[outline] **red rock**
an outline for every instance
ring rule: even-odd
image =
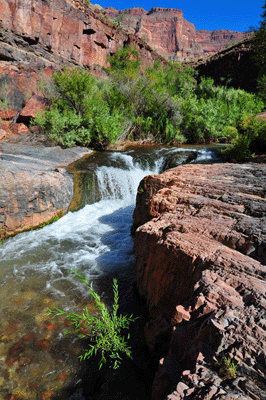
[[[55,63],[59,65],[82,65],[92,68],[96,65],[105,66],[107,62],[107,58],[119,48],[123,47],[125,43],[136,46],[144,63],[148,64],[161,57],[152,52],[151,48],[136,36],[128,34],[125,30],[121,30],[99,12],[79,2],[77,4],[64,0],[54,2],[41,2],[34,0],[30,3],[16,3],[12,0],[2,0],[1,4],[4,11],[0,13],[0,19],[1,25],[8,34],[8,42],[16,39],[22,42],[23,50],[18,47],[12,47],[1,42],[0,50],[3,55],[16,61],[34,64],[51,65]],[[30,48],[34,44],[34,54]],[[25,87],[28,81],[24,79]],[[24,93],[28,90],[25,88]]]
[[[0,190],[1,194],[0,203],[0,241],[4,238],[37,226],[52,219],[56,216],[62,216],[66,211],[71,201],[73,193],[73,185],[72,178],[65,172],[64,168],[57,169],[56,167],[66,165],[83,156],[88,151],[71,149],[65,150],[58,148],[50,148],[48,153],[45,148],[38,148],[38,152],[36,152],[36,147],[24,146],[19,146],[19,154],[16,145],[5,143],[1,143],[1,153],[0,166],[1,170],[0,179]],[[10,155],[12,159],[10,163]]]
[[[28,127],[23,123],[17,123],[12,126],[12,132],[19,135],[24,134],[29,134],[30,132]]]
[[[204,55],[208,56],[218,52],[230,45],[234,43],[239,42],[246,38],[250,36],[250,33],[242,33],[234,31],[226,30],[217,30],[213,31],[201,30],[197,30],[196,33],[196,40],[200,45],[202,49]]]
[[[7,132],[4,130],[0,128],[0,140],[2,140],[7,136]]]
[[[18,113],[18,111],[16,110],[7,110],[5,111],[1,111],[0,114],[0,118],[2,118],[4,120],[9,120],[16,116]]]
[[[60,373],[57,378],[57,379],[61,381],[65,381],[69,378],[68,377],[66,374],[62,373]]]
[[[38,350],[49,350],[51,348],[51,344],[48,340],[44,339],[40,339],[36,341],[35,345]]]
[[[266,204],[265,196],[266,178],[266,164],[245,164],[187,165],[172,169],[160,175],[152,175],[143,179],[139,187],[134,218],[135,227],[139,226],[135,234],[135,247],[137,274],[137,284],[141,296],[145,298],[152,316],[160,313],[168,317],[174,325],[167,355],[155,378],[156,398],[165,398],[165,384],[171,377],[167,371],[168,360],[175,358],[186,365],[195,365],[195,372],[183,378],[190,388],[184,395],[205,399],[206,385],[211,388],[209,396],[216,396],[221,380],[215,371],[211,371],[204,364],[214,365],[213,357],[221,361],[225,356],[233,362],[240,362],[238,375],[251,386],[253,391],[263,396],[263,392],[260,388],[266,372],[266,334],[264,322],[266,317]],[[227,398],[235,399],[242,395],[242,387],[236,387],[233,393],[229,387],[225,389]],[[249,379],[252,374],[256,374],[256,383]],[[178,310],[178,321],[174,319]],[[188,320],[182,321],[185,314]],[[156,337],[155,330],[152,337]],[[243,356],[239,357],[239,351]]]
[[[44,324],[45,329],[50,330],[48,331],[53,331],[57,329],[57,325],[55,324],[47,323],[49,324]]]
[[[48,391],[43,392],[41,396],[42,400],[47,400],[51,398],[54,394],[55,393],[51,390],[46,390]]]
[[[196,31],[193,24],[184,19],[182,11],[170,8],[154,7],[148,12],[141,8],[133,8],[120,11],[110,7],[104,9],[106,15],[113,19],[130,32],[145,40],[151,47],[156,49],[160,54],[168,58],[180,61],[201,57],[205,55],[210,55],[224,48],[228,45],[242,40],[248,36],[248,34],[226,30],[206,31]]]
[[[184,320],[189,321],[191,317],[190,312],[185,309],[182,305],[178,305],[177,307],[176,305],[176,313],[174,317],[173,317],[175,322],[178,323],[182,322],[182,320]]]
[[[27,102],[25,106],[20,113],[18,121],[26,120],[29,120],[36,117],[38,112],[44,110],[46,106],[46,102],[44,98],[38,95],[34,95],[34,96],[30,98]]]

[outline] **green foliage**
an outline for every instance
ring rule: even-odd
[[[157,61],[151,66],[144,68],[140,64],[139,53],[130,47],[126,47],[117,51],[109,60],[109,66],[106,70],[107,78],[103,80],[98,79],[82,69],[74,69],[56,73],[53,77],[52,84],[42,86],[50,105],[49,111],[38,114],[34,122],[40,127],[42,131],[47,133],[53,142],[66,146],[80,145],[85,146],[90,146],[96,149],[104,149],[108,144],[117,140],[151,140],[159,143],[176,144],[185,142],[194,143],[227,142],[235,140],[243,146],[239,136],[239,125],[245,117],[259,113],[263,109],[265,93],[261,98],[239,89],[228,88],[224,86],[215,86],[212,78],[203,78],[197,83],[195,71],[191,68],[185,68],[176,63],[170,63],[163,64]],[[266,79],[262,77],[261,82],[261,87],[266,88]]]
[[[223,358],[220,364],[220,374],[222,375],[223,379],[234,379],[237,377],[237,373],[238,363],[228,357],[223,357]]]
[[[91,146],[97,149],[105,148],[109,143],[115,140],[122,133],[123,127],[123,120],[122,115],[109,108],[108,104],[104,99],[101,90],[101,82],[84,70],[78,69],[73,69],[69,71],[54,73],[52,89],[46,97],[50,97],[50,108],[44,113],[39,113],[32,123],[37,124],[44,133],[47,133],[54,143],[69,147],[77,145],[87,146]]]
[[[107,58],[110,65],[109,72],[116,73],[122,72],[124,74],[131,75],[131,74],[135,75],[140,68],[140,62],[139,55],[137,50],[128,46],[123,47],[125,48],[119,49],[117,50],[115,54],[111,57]]]
[[[53,223],[54,222],[55,222],[61,218],[59,217],[61,216],[57,215],[48,221],[43,223],[38,226],[38,230],[40,228],[42,228]]]
[[[193,143],[198,142],[207,143],[212,141],[229,140],[236,127],[245,116],[251,115],[260,112],[264,106],[263,102],[254,95],[239,89],[228,88],[220,86],[214,86],[214,81],[210,78],[202,78],[199,84],[190,90],[190,94],[185,97],[179,98],[181,105],[181,111],[183,115],[183,120],[181,126],[181,131],[186,137],[188,142]]]
[[[169,92],[170,87],[169,74],[170,68],[164,71],[160,63],[155,63],[154,66],[141,71],[138,63],[132,63],[131,54],[126,53],[119,52],[119,59],[114,62],[110,62],[111,66],[107,71],[109,75],[111,83],[111,89],[107,95],[109,105],[113,109],[117,109],[129,120],[127,133],[122,138],[136,140],[150,138],[158,142],[169,143],[173,142],[178,139],[180,141],[184,139],[180,134],[178,128],[180,121],[179,104]]]
[[[95,315],[91,315],[86,306],[80,313],[70,312],[66,312],[60,309],[53,310],[49,310],[49,314],[56,316],[63,316],[70,321],[79,337],[82,338],[89,337],[91,342],[88,349],[83,354],[79,356],[80,360],[88,359],[95,355],[100,354],[99,369],[108,361],[111,367],[115,369],[119,368],[121,364],[123,355],[132,358],[131,351],[123,335],[124,331],[129,329],[130,323],[136,320],[131,314],[130,316],[118,314],[119,304],[118,284],[116,279],[113,279],[113,289],[114,299],[111,311],[109,310],[95,290],[90,285],[89,289],[98,311]],[[79,279],[88,285],[88,282],[81,273],[76,273]],[[131,337],[127,334],[127,340]]]
[[[1,84],[0,93],[0,111],[5,111],[9,109],[10,107],[9,98],[8,100],[8,95],[9,95],[11,91],[11,87],[7,83],[3,83]]]
[[[260,153],[266,151],[266,121],[261,121],[256,118],[244,117],[237,127],[237,131],[232,140],[232,144],[229,148],[224,151],[224,155],[229,159],[234,159],[238,161],[243,161],[254,153]]]

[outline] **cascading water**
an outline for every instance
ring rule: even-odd
[[[0,324],[0,397],[19,393],[27,399],[49,398],[72,382],[78,370],[77,354],[80,345],[71,339],[65,339],[62,333],[66,328],[64,319],[52,320],[46,315],[47,307],[56,308],[73,309],[89,302],[84,286],[71,274],[71,269],[79,270],[91,281],[99,281],[106,276],[118,276],[126,281],[126,285],[122,286],[122,301],[127,301],[127,286],[132,279],[134,258],[132,249],[133,245],[130,231],[137,188],[141,179],[148,174],[161,172],[168,156],[179,153],[180,158],[179,163],[183,163],[186,157],[185,152],[197,152],[193,162],[209,157],[213,158],[212,150],[178,149],[162,149],[154,148],[150,150],[130,150],[125,153],[111,152],[104,155],[107,160],[106,165],[97,166],[93,171],[97,182],[97,201],[88,204],[78,211],[69,213],[56,222],[41,229],[24,233],[9,239],[0,248],[0,276],[1,280],[0,307],[2,318]],[[86,162],[89,166],[93,158],[89,157]],[[102,282],[99,287],[107,290]]]

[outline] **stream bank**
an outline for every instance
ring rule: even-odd
[[[144,328],[149,349],[161,358],[153,385],[152,400],[209,399],[266,399],[266,245],[266,164],[242,164],[184,165],[157,175],[148,176],[140,183],[134,215],[137,286],[149,309],[150,320]]]
[[[66,310],[78,310],[85,305],[93,309],[87,290],[69,273],[72,268],[81,271],[96,288],[108,305],[112,303],[111,283],[113,277],[118,277],[120,294],[120,307],[122,312],[139,314],[142,306],[137,303],[132,287],[135,275],[134,266],[133,241],[130,233],[137,189],[140,180],[147,175],[160,172],[164,169],[167,161],[175,154],[176,162],[180,164],[194,157],[192,162],[211,161],[214,155],[212,149],[200,148],[164,148],[151,146],[117,152],[94,153],[77,162],[76,171],[84,185],[83,207],[75,212],[69,212],[59,220],[41,229],[22,233],[6,240],[0,248],[1,298],[1,313],[4,317],[0,325],[0,374],[2,381],[0,394],[5,399],[16,395],[20,391],[30,400],[45,398],[58,398],[68,391],[70,397],[77,386],[73,399],[84,399],[82,392],[78,390],[83,371],[86,375],[83,391],[86,394],[86,387],[96,383],[99,387],[87,392],[86,397],[95,399],[101,395],[106,397],[117,385],[117,379],[109,378],[108,383],[100,378],[94,379],[90,363],[80,365],[77,356],[82,349],[82,344],[73,336],[63,337],[62,332],[66,329],[64,320],[52,320],[46,316],[47,308],[62,308]],[[153,363],[147,365],[147,350],[143,344],[140,321],[138,329],[136,324],[132,329],[132,343],[136,364],[127,364],[124,382],[133,383],[123,385],[129,399],[134,400],[135,387],[139,387],[138,392],[145,393],[147,381],[151,381],[150,374],[154,374]],[[120,396],[126,399],[124,391]],[[135,382],[140,378],[139,385]],[[112,392],[112,397],[118,394]]]

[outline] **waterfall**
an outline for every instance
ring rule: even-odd
[[[97,181],[98,201],[87,205],[75,212],[69,212],[57,221],[40,229],[23,233],[7,240],[0,248],[0,277],[1,281],[0,302],[0,310],[4,318],[0,324],[0,333],[8,329],[12,321],[16,321],[17,331],[3,347],[7,350],[22,337],[29,335],[33,332],[42,344],[51,341],[51,348],[62,340],[62,326],[47,334],[45,323],[45,306],[73,309],[86,299],[87,293],[86,289],[71,273],[72,269],[80,271],[87,277],[90,282],[104,281],[106,276],[118,276],[129,285],[132,279],[134,258],[133,251],[133,243],[130,231],[138,184],[144,176],[161,172],[165,165],[166,158],[174,154],[180,156],[180,163],[186,159],[186,152],[197,152],[193,162],[213,156],[210,151],[203,150],[168,148],[152,148],[148,151],[141,148],[136,151],[103,153],[105,163],[88,164],[95,175]],[[45,350],[42,357],[37,356],[37,351],[33,352],[32,357],[40,373],[37,378],[41,381],[38,387],[49,390],[51,378],[60,372],[70,371],[73,376],[77,368],[75,351],[70,348],[69,353],[65,355],[64,363],[58,363],[53,357],[52,353]],[[13,377],[19,387],[28,388],[34,374],[29,368],[29,372],[19,375],[19,369]],[[8,378],[5,384],[11,389],[13,384]],[[49,372],[46,379],[42,373],[44,369]],[[29,353],[35,345],[29,344]],[[90,156],[86,162],[92,162]],[[4,374],[0,367],[0,376]],[[40,394],[36,388],[36,393],[40,398]],[[121,297],[127,295],[123,292]]]

